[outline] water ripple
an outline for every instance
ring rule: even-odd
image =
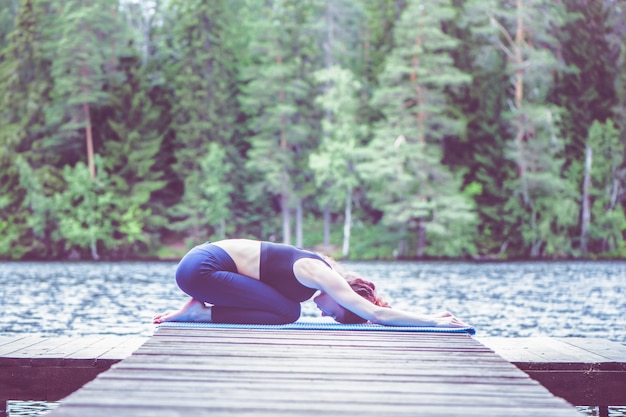
[[[347,264],[348,269],[374,281],[382,295],[395,307],[420,312],[450,310],[476,327],[480,335],[513,337],[542,336],[564,337],[571,336],[597,337],[626,343],[626,322],[623,317],[626,310],[626,262],[529,262],[507,263],[433,262],[352,262]],[[154,329],[150,321],[156,312],[178,308],[187,298],[176,287],[173,279],[176,262],[74,263],[0,263],[0,298],[3,302],[4,313],[0,318],[0,334],[31,333],[78,336],[90,334],[151,335]],[[318,314],[314,304],[308,301],[303,306],[303,316],[313,316]]]

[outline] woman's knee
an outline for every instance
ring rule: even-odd
[[[201,271],[201,257],[189,252],[179,263],[175,273],[176,283],[181,290],[187,294],[193,297],[193,293],[196,286],[197,286],[200,279]]]

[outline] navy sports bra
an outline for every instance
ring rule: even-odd
[[[293,271],[293,266],[296,261],[303,258],[311,258],[320,260],[330,267],[330,265],[321,257],[317,254],[288,245],[265,242],[261,242],[260,267],[260,281],[266,283],[274,288],[290,299],[301,302],[309,299],[317,290],[302,285],[297,279]]]

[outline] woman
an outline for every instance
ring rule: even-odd
[[[180,289],[192,297],[179,311],[160,314],[154,317],[154,323],[173,321],[262,324],[282,324],[294,322],[300,317],[300,303],[312,297],[315,292],[321,291],[314,299],[323,316],[329,316],[341,323],[361,323],[368,322],[393,326],[469,327],[449,312],[431,315],[422,315],[389,308],[376,294],[374,284],[359,278],[350,277],[346,279],[323,258],[317,254],[286,245],[242,239],[230,239],[196,246],[181,259],[176,272],[176,280]]]

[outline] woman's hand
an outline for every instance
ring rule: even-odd
[[[470,326],[455,316],[451,313],[447,311],[431,315],[436,324],[436,327],[459,328],[471,327]]]

